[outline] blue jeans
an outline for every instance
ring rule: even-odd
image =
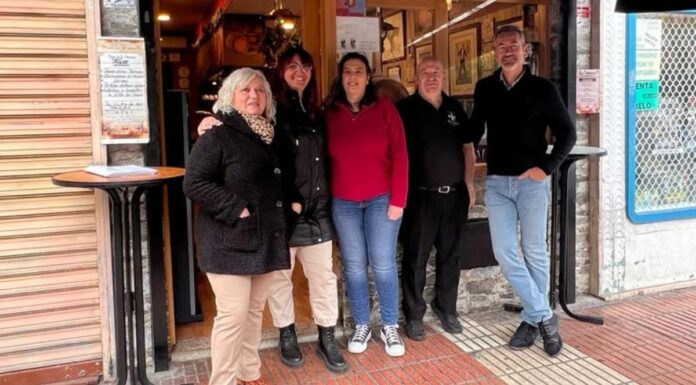
[[[535,326],[539,322],[552,316],[552,312],[549,306],[548,295],[550,282],[549,277],[550,258],[547,249],[546,235],[547,231],[547,214],[550,194],[548,177],[542,183],[528,178],[520,180],[515,176],[490,175],[487,179],[485,198],[489,219],[489,224],[493,250],[502,272],[520,299],[524,308],[521,314],[524,321]],[[518,222],[519,224],[522,255],[518,241]]]
[[[396,325],[398,320],[398,294],[399,288],[396,261],[396,245],[401,219],[394,221],[388,220],[387,213],[390,195],[386,194],[364,201],[350,201],[334,198],[332,204],[332,215],[338,238],[342,261],[344,279],[347,287],[347,293],[356,325],[369,325],[370,310],[367,266],[371,266],[375,279],[380,308],[380,313],[383,325]]]

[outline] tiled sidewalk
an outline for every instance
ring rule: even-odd
[[[696,287],[627,300],[576,311],[605,317],[605,326],[592,325],[561,317],[561,328],[565,343],[564,352],[552,360],[543,353],[540,340],[532,349],[515,353],[506,347],[506,342],[519,322],[515,315],[499,311],[461,317],[466,331],[458,336],[445,333],[434,322],[425,342],[416,342],[406,339],[407,355],[396,359],[389,358],[383,350],[382,342],[374,338],[365,354],[357,355],[345,354],[351,368],[345,375],[333,375],[326,370],[314,352],[315,344],[302,344],[305,366],[299,369],[287,369],[279,360],[276,348],[262,351],[263,368],[262,372],[269,384],[280,385],[319,384],[439,384],[443,385],[466,384],[648,384],[682,385],[696,384]],[[209,360],[175,364],[173,370],[164,375],[157,374],[157,385],[177,385],[185,383],[208,384]]]

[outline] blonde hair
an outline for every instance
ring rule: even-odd
[[[272,95],[271,86],[262,72],[248,67],[244,67],[234,71],[224,80],[218,93],[218,98],[212,108],[213,112],[231,113],[234,110],[232,97],[235,91],[240,89],[246,86],[256,77],[262,80],[263,85],[267,100],[266,107],[263,115],[272,123],[275,123],[276,106]]]

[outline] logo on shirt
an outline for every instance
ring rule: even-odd
[[[460,124],[457,120],[456,114],[454,112],[450,111],[447,112],[448,120],[448,124],[455,127],[460,125]]]

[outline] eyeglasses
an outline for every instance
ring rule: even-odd
[[[286,66],[286,70],[297,71],[301,70],[305,72],[309,72],[313,69],[312,65],[306,64],[300,64],[294,62],[290,63]]]

